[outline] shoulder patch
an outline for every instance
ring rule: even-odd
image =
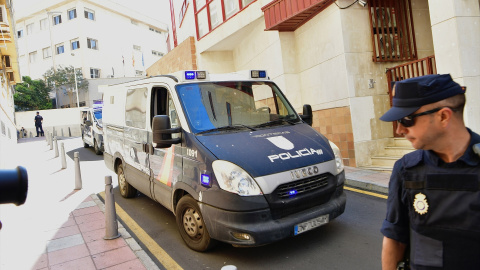
[[[413,152],[407,154],[403,157],[404,163],[405,168],[409,168],[413,167],[417,165],[422,161],[423,161],[423,157],[424,151],[422,150],[417,150]]]

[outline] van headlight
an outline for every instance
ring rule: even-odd
[[[337,174],[341,173],[344,169],[344,164],[342,159],[340,150],[333,142],[329,141],[331,147],[333,151],[335,156],[336,170],[337,170],[336,173]]]
[[[252,177],[244,170],[238,166],[230,162],[222,160],[215,160],[212,165],[214,173],[220,188],[226,191],[237,194],[241,196],[248,196],[261,195],[262,193],[258,185]]]

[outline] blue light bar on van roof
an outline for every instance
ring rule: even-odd
[[[268,77],[266,75],[266,71],[264,70],[251,70],[251,78],[264,78]]]
[[[185,79],[190,80],[196,79],[195,78],[195,71],[185,71]]]
[[[207,78],[207,76],[206,71],[185,71],[184,76],[185,74],[185,79],[188,80],[202,79],[202,80]]]

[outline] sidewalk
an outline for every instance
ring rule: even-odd
[[[105,222],[104,205],[98,198],[97,194],[105,190],[105,176],[112,175],[114,188],[116,184],[116,176],[104,166],[102,155],[94,160],[82,159],[82,151],[88,151],[93,149],[83,149],[83,143],[80,138],[61,138],[58,142],[60,156],[55,158],[55,147],[51,151],[44,137],[20,139],[17,152],[12,156],[11,169],[19,165],[27,169],[29,180],[29,189],[26,203],[18,207],[12,204],[0,205],[0,219],[4,225],[0,233],[0,270],[61,269],[79,269],[83,270],[96,269],[158,269],[164,266],[157,266],[124,227],[119,222],[119,232],[122,237],[112,240],[104,240],[105,232]],[[346,184],[351,187],[386,194],[390,174],[346,167]],[[73,152],[80,152],[82,186],[82,190],[75,190],[75,168],[73,158]],[[67,169],[61,169],[61,148],[60,143],[64,143],[67,163]]]
[[[119,222],[118,230],[122,237],[112,240],[103,240],[106,234],[104,206],[96,194],[105,190],[105,176],[109,175],[116,179],[112,172],[105,168],[102,156],[98,156],[98,160],[82,160],[82,151],[88,151],[93,149],[83,149],[83,144],[80,138],[65,138],[58,140],[59,157],[55,157],[55,147],[51,151],[44,137],[20,139],[17,147],[18,151],[12,156],[11,169],[19,165],[27,168],[29,187],[26,203],[20,206],[9,204],[0,205],[0,217],[3,227],[0,231],[0,270],[59,269],[79,269],[83,270],[96,269],[159,269],[146,253]],[[79,152],[82,183],[82,190],[75,190],[75,165],[73,159],[73,152]],[[67,164],[66,170],[61,168],[61,142],[64,142]]]

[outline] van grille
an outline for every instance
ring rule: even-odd
[[[290,191],[295,190],[297,196],[326,186],[328,185],[328,174],[324,174],[317,177],[304,179],[290,183],[282,184],[276,189],[277,197],[281,199],[289,198],[291,195]]]
[[[335,191],[336,187],[336,177],[328,173],[315,176],[280,185],[270,194],[266,194],[265,197],[269,203],[273,219],[279,219],[305,210],[317,206],[327,203],[331,198]],[[297,193],[291,194],[291,193],[294,189]]]

